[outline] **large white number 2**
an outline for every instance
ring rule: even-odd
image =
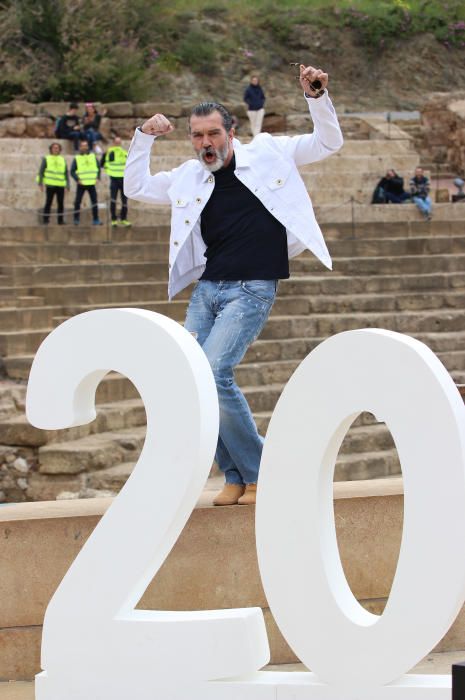
[[[36,680],[36,699],[41,700],[149,699],[154,697],[154,688],[186,680],[190,682],[228,677],[257,670],[270,659],[262,611],[258,608],[195,612],[170,612],[134,610],[136,604],[168,554],[189,517],[204,486],[213,459],[218,433],[218,409],[215,384],[207,359],[195,340],[178,323],[150,311],[117,309],[85,313],[59,326],[41,345],[31,371],[27,396],[27,414],[31,423],[51,430],[87,423],[95,418],[95,390],[109,369],[125,374],[136,386],[145,404],[148,428],[143,451],[132,474],[120,494],[95,529],[64,578],[47,608],[43,629],[42,658],[43,673]]]
[[[95,388],[106,373],[114,369],[132,379],[146,405],[148,429],[144,450],[133,474],[80,553],[49,604],[44,624],[41,673],[36,680],[36,700],[327,700],[445,700],[450,697],[450,676],[402,676],[444,636],[465,598],[465,557],[461,556],[465,540],[465,407],[446,369],[426,346],[404,335],[371,329],[342,333],[322,343],[300,365],[285,388],[272,417],[265,444],[259,480],[256,522],[259,563],[265,591],[274,615],[289,644],[313,673],[255,673],[267,661],[269,650],[260,609],[177,613],[134,610],[136,603],[169,552],[193,508],[207,476],[216,443],[218,414],[214,383],[206,358],[192,337],[177,324],[160,315],[140,310],[109,310],[86,313],[63,324],[44,341],[32,366],[26,409],[31,423],[44,428],[62,428],[91,421],[95,415]],[[337,546],[332,498],[333,468],[344,436],[356,416],[366,409],[388,424],[397,447],[404,475],[404,529],[396,574],[387,606],[381,617],[370,614],[357,603],[345,579]]]

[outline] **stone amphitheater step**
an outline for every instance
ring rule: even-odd
[[[69,479],[67,485],[58,479],[56,496],[64,487],[73,490],[85,488],[119,490],[125,482],[138,458],[144,443],[146,428],[142,425],[131,429],[92,434],[76,439],[63,442],[54,442],[41,446],[38,451],[38,472],[31,476],[31,488],[35,493],[42,488],[50,489],[50,481],[45,475],[54,475]],[[396,450],[389,431],[384,424],[373,424],[368,426],[352,427],[345,436],[337,461],[335,476],[336,480],[345,480],[348,474],[357,474],[356,478],[366,478],[369,469],[375,463],[377,476],[387,476],[400,471]]]
[[[166,262],[168,255],[168,241],[145,241],[115,242],[111,244],[75,241],[66,243],[44,242],[40,243],[4,242],[2,246],[2,262],[3,266],[29,263],[46,265],[56,263],[121,261],[125,262],[152,261]],[[379,257],[430,254],[452,254],[465,252],[465,236],[461,235],[439,236],[441,237],[424,236],[371,239],[354,238],[350,239],[335,238],[328,241],[334,259],[344,257]],[[313,259],[312,254],[306,251],[298,259]]]
[[[19,328],[24,328],[31,329],[48,327],[53,324],[53,319],[59,308],[50,306],[38,306],[36,301],[42,297],[19,297],[15,303],[15,306],[0,308],[0,326],[1,332],[9,331],[13,331]],[[22,308],[18,308],[24,300],[29,306]]]
[[[424,292],[428,294],[444,291],[454,292],[463,289],[465,285],[465,272],[450,272],[426,274],[419,276],[415,274],[367,275],[360,274],[356,276],[336,275],[319,271],[319,275],[300,275],[280,283],[278,301],[287,296],[310,296],[338,295],[342,296],[402,292]],[[44,305],[69,307],[87,304],[93,306],[119,303],[145,306],[147,302],[167,301],[167,286],[166,281],[132,281],[130,286],[123,282],[72,284],[64,286],[51,284],[26,287],[15,287],[13,292],[24,298],[31,289],[37,298],[43,300]],[[186,300],[189,296],[192,289],[188,288],[176,296],[176,300]],[[0,288],[0,296],[11,297],[13,287]]]
[[[465,290],[442,293],[438,291],[429,293],[405,293],[400,295],[396,292],[382,294],[361,294],[322,296],[298,296],[284,295],[277,298],[272,310],[271,316],[342,313],[403,311],[407,310],[416,311],[439,309],[462,309],[465,305]],[[54,327],[71,317],[84,312],[101,308],[142,308],[165,315],[179,322],[184,320],[188,301],[157,302],[145,301],[128,302],[117,301],[79,305],[74,304],[64,305],[63,311],[58,307],[48,307],[55,311],[52,323]],[[36,323],[30,322],[27,326],[32,330],[40,325],[40,318],[38,315]],[[17,315],[13,315],[9,327],[5,324],[5,331],[17,326],[14,322]],[[0,325],[4,316],[0,308]]]
[[[324,340],[325,336],[318,336],[288,337],[267,339],[263,336],[248,349],[245,360],[249,363],[272,362],[291,360],[300,360]],[[465,333],[458,328],[448,332],[436,332],[428,330],[424,332],[415,332],[408,330],[408,334],[412,335],[426,344],[439,356],[449,371],[463,369],[463,354],[465,350]],[[108,376],[100,386],[98,396],[101,402],[131,398],[137,395],[129,382],[123,378],[110,382]],[[4,363],[7,374],[11,379],[24,380],[28,378],[34,354],[21,352],[8,354],[4,358]],[[434,325],[436,319],[434,312],[429,315],[431,321]],[[380,321],[378,327],[384,327]]]
[[[374,313],[320,314],[309,318],[305,315],[285,316],[271,316],[260,337],[267,339],[302,337],[328,337],[340,332],[360,328],[368,328],[377,327],[408,334],[413,335],[434,331],[465,331],[465,310],[447,309],[449,310],[427,310],[416,312],[406,311],[402,313],[384,312]]]
[[[59,431],[51,431],[41,430],[29,424],[24,413],[12,416],[0,422],[0,444],[33,447],[40,447],[49,443],[76,441],[94,434],[112,431],[118,431],[145,425],[146,419],[144,406],[140,398],[133,398],[107,404],[98,404],[97,418],[91,423]]]
[[[348,154],[358,154],[358,155],[383,153],[387,154],[400,153],[411,150],[411,144],[408,140],[366,139],[368,140],[351,139],[346,137],[341,152]],[[43,157],[48,151],[49,139],[33,138],[0,138],[0,152],[2,156],[11,155],[19,155],[24,159],[32,155]],[[187,137],[176,140],[159,139],[154,147],[159,155],[167,155],[180,154],[186,157],[192,157],[192,148]],[[66,157],[74,157],[68,140],[58,140]],[[123,140],[123,147],[128,148],[131,140]],[[244,143],[250,139],[241,137],[240,141]]]
[[[319,313],[310,317],[304,314],[289,316],[272,315],[262,333],[262,339],[272,339],[312,337],[327,337],[343,331],[366,327],[378,327],[414,335],[434,330],[443,332],[452,331],[456,332],[465,330],[465,310],[452,308],[447,310],[440,309],[413,311],[407,309],[401,313],[389,311],[383,312],[365,312]],[[0,354],[5,358],[12,356],[31,354],[36,351],[39,345],[50,331],[50,327],[40,329],[6,331],[0,335]]]
[[[29,226],[14,226],[0,228],[0,239],[4,244],[15,243],[57,243],[80,243],[107,243],[108,234],[105,227],[82,225],[78,227],[50,225],[46,226],[36,224]],[[383,221],[382,238],[414,238],[459,236],[464,234],[463,218],[465,214],[462,207],[462,218],[456,220],[435,218],[427,224],[422,220],[406,221]],[[151,225],[111,228],[111,243],[118,243],[168,241],[170,229],[169,225],[161,225],[155,222]],[[350,223],[341,222],[336,225],[327,223],[322,226],[325,237],[330,243],[334,240],[373,239],[380,239],[380,227],[373,222],[356,222],[354,231]],[[387,217],[396,207],[386,206],[380,209],[385,212]],[[406,205],[404,211],[411,211],[410,205]],[[449,214],[454,208],[454,204],[448,207]],[[373,207],[378,211],[380,207]]]
[[[152,261],[148,262],[95,262],[81,261],[81,263],[29,265],[16,265],[9,268],[14,286],[57,284],[95,283],[148,281],[146,282],[167,280],[167,262]],[[340,275],[415,274],[426,274],[434,272],[457,272],[465,270],[465,254],[431,254],[427,255],[410,255],[383,257],[354,257],[336,258],[333,262],[333,276]],[[297,275],[308,275],[311,271],[321,275],[322,265],[315,257],[303,255],[290,261],[291,272]]]
[[[335,202],[328,206],[315,205],[315,210],[320,225],[346,223],[354,220],[354,227],[364,223],[375,223],[381,226],[387,223],[397,222],[406,228],[423,224],[425,231],[438,227],[433,223],[425,221],[414,204],[394,205],[371,205],[366,203],[358,204],[355,199],[354,204],[346,203],[344,199],[342,203]],[[163,205],[155,206],[134,202],[130,202],[130,218],[135,226],[168,225],[170,220],[169,207]],[[0,203],[0,227],[29,226],[36,226],[40,223],[38,211],[34,208],[18,209],[5,207]],[[463,221],[463,203],[443,203],[434,205],[434,218],[440,221]],[[87,209],[81,217],[83,230],[91,221],[90,213]],[[105,215],[106,203],[102,202],[101,216]],[[68,211],[64,217],[70,220]],[[81,231],[81,226],[75,230]]]

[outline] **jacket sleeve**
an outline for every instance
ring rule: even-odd
[[[41,162],[41,163],[38,174],[37,179],[38,184],[43,184],[43,179],[46,167],[46,158],[44,157]]]
[[[138,201],[157,204],[170,203],[168,190],[172,182],[172,171],[163,171],[151,176],[150,169],[150,162],[151,148],[155,137],[144,133],[137,129],[130,146],[124,172],[124,192],[126,196]]]
[[[343,146],[343,137],[335,110],[327,92],[319,98],[306,98],[310,113],[314,126],[314,133],[291,137],[283,136],[274,138],[278,145],[298,166],[303,165],[321,160],[338,151]]]
[[[73,158],[73,161],[72,161],[70,173],[72,178],[77,182],[78,182],[77,171],[77,163],[75,158]]]

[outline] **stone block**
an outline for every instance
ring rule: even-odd
[[[23,117],[11,117],[2,121],[2,125],[6,130],[7,135],[11,136],[20,137],[25,133],[26,129],[26,119]]]
[[[33,138],[53,138],[54,134],[55,124],[54,120],[49,117],[41,116],[36,117],[31,117],[26,119],[26,135]]]
[[[52,475],[59,474],[74,474],[95,469],[100,469],[122,461],[125,451],[117,445],[107,442],[99,444],[95,440],[86,444],[84,441],[78,450],[74,444],[62,443],[43,447],[39,449],[39,473]]]
[[[265,114],[282,116],[288,114],[289,110],[289,106],[287,101],[280,97],[275,98],[268,98],[265,103]]]
[[[124,118],[115,118],[111,119],[111,130],[117,135],[124,139],[131,139],[134,133],[135,128],[140,124],[140,120],[135,117],[128,117]]]
[[[228,111],[240,119],[247,119],[247,106],[243,103],[237,103],[224,102],[223,104]]]
[[[286,131],[286,116],[270,115],[265,114],[263,125],[263,130],[271,133],[282,132]]]
[[[22,100],[14,100],[10,102],[11,112],[14,117],[30,117],[35,116],[37,107],[36,105]]]
[[[36,673],[40,672],[40,650],[42,627],[28,626],[27,627],[11,628],[0,628],[0,681],[19,680],[32,680]]]
[[[145,102],[143,103],[137,103],[133,105],[134,111],[134,116],[147,119],[158,113],[163,114],[167,117],[182,117],[184,113],[181,103],[151,102]]]
[[[450,194],[448,189],[446,188],[441,188],[436,190],[435,199],[436,203],[441,203],[449,202],[450,200]]]
[[[11,681],[11,682],[0,683],[0,700],[34,700],[35,696],[34,687],[34,683],[31,681]]]
[[[287,130],[290,131],[300,133],[306,133],[311,130],[312,122],[309,114],[294,114],[288,115],[286,117]]]
[[[4,119],[13,116],[13,111],[11,105],[11,103],[2,103],[4,104],[0,104],[0,119]]]
[[[30,473],[27,480],[28,484],[25,494],[25,498],[30,501],[39,502],[55,501],[59,494],[66,492],[80,492],[83,487],[83,478],[80,474],[70,476],[57,474],[52,479],[47,475],[40,474],[35,471]],[[9,501],[15,500],[10,497]]]
[[[107,103],[103,106],[106,110],[106,116],[113,118],[121,118],[130,117],[134,116],[134,111],[132,102],[127,101]]]
[[[38,115],[42,115],[49,116],[55,119],[65,114],[69,107],[69,103],[63,102],[42,102],[37,105],[37,111]]]
[[[101,119],[100,128],[100,132],[105,140],[108,141],[112,138],[112,120],[106,116]]]

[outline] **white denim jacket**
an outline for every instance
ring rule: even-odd
[[[321,98],[307,100],[314,127],[313,133],[293,137],[283,136],[274,137],[267,133],[258,134],[249,144],[242,145],[237,139],[233,140],[236,163],[235,173],[238,179],[253,192],[266,208],[286,227],[289,259],[309,248],[325,266],[331,269],[332,263],[322,234],[315,217],[311,201],[297,167],[323,159],[341,148],[343,139],[335,111],[326,92]],[[130,147],[124,175],[124,192],[131,199],[154,204],[171,204],[172,208],[169,262],[169,276],[168,295],[171,299],[191,282],[200,278],[205,268],[205,244],[201,236],[200,215],[214,188],[214,176],[206,170],[198,159],[189,160],[173,170],[150,174],[150,155],[154,137],[137,130]]]

